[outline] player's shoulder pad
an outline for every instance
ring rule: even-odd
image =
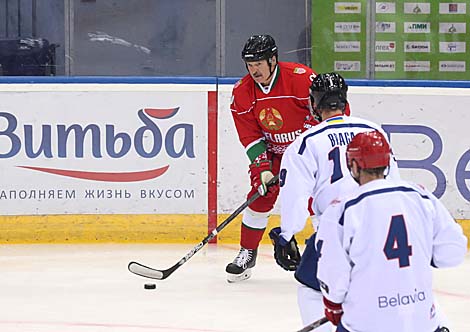
[[[321,136],[321,135],[316,134],[329,124],[323,121],[316,125],[309,128],[300,134],[294,141],[294,142],[289,145],[288,150],[291,145],[296,152],[302,154],[304,150],[317,150],[317,145],[315,144]]]
[[[330,124],[329,123],[325,121],[321,121],[316,125],[313,126],[302,133],[303,136],[316,136],[315,132],[322,131],[326,126],[327,128]]]
[[[310,68],[304,65],[299,63],[289,62],[279,62],[279,66],[281,70],[289,75],[294,76],[304,76],[308,77],[313,74],[313,70]]]
[[[346,119],[346,121],[353,123],[363,124],[367,125],[373,129],[376,130],[383,132],[383,130],[380,125],[370,120],[363,118],[351,115],[344,119]]]
[[[233,92],[243,90],[249,88],[254,82],[250,75],[248,74],[244,76],[234,84],[233,88]]]
[[[307,129],[303,132],[287,147],[286,152],[288,148],[289,149],[295,151],[295,153],[299,153],[299,148],[306,143],[307,138],[306,137],[310,135],[316,131],[319,125],[315,125]]]
[[[344,118],[346,122],[347,121],[351,123],[361,124],[369,126],[372,129],[367,129],[364,131],[371,131],[375,130],[379,131],[383,136],[384,134],[385,139],[390,143],[387,134],[380,125],[374,122],[367,119],[361,118],[351,115]]]
[[[430,193],[424,185],[416,183],[409,181],[405,182],[407,185],[421,194],[426,196],[430,196]]]
[[[238,81],[233,88],[230,103],[231,107],[231,111],[239,114],[243,114],[250,110],[255,100],[254,90],[254,82],[252,78],[248,75]]]

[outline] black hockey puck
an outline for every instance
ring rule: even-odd
[[[156,289],[156,284],[150,283],[146,283],[145,285],[144,283],[144,288],[147,289]]]

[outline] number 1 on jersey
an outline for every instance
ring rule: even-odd
[[[328,154],[329,160],[333,160],[333,173],[330,179],[330,183],[333,183],[337,181],[343,177],[340,160],[340,151],[339,147],[335,147],[335,148],[331,150]]]

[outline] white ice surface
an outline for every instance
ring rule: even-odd
[[[129,273],[126,267],[129,261],[135,260],[158,269],[169,268],[192,249],[194,245],[0,245],[0,332],[143,332],[147,331],[190,332],[235,332],[294,331],[302,327],[296,300],[297,284],[292,274],[278,267],[272,257],[272,247],[268,245],[261,246],[258,260],[251,279],[240,283],[230,284],[226,282],[225,265],[234,258],[238,250],[237,245],[207,245],[166,280],[153,282],[157,284],[157,290],[145,290],[143,284],[152,281]],[[452,332],[470,332],[470,255],[459,268],[436,271],[434,288],[440,305],[452,324]]]

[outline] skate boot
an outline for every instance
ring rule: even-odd
[[[227,281],[230,283],[241,281],[250,278],[251,274],[251,268],[255,266],[256,262],[257,253],[257,249],[246,249],[242,247],[241,248],[237,256],[232,263],[228,264],[226,268],[227,276]]]

